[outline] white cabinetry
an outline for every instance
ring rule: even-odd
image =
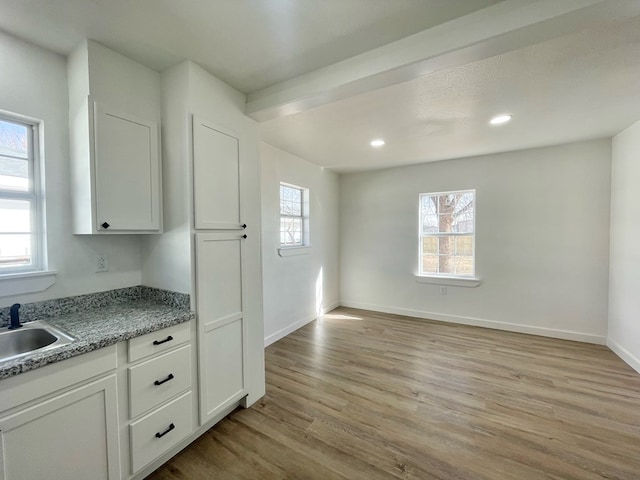
[[[105,378],[52,398],[0,419],[2,461],[5,480],[44,479],[56,478],[68,480],[105,479],[117,479],[119,474],[119,463],[110,460],[109,453],[118,451],[115,426],[117,422],[116,401],[116,381],[115,374]]]
[[[70,136],[73,213],[73,234],[87,234],[162,233],[161,172],[159,131],[160,117],[160,81],[157,73],[90,40],[82,44],[69,58],[68,66],[69,86]],[[114,80],[107,82],[105,75]]]
[[[115,347],[86,355],[82,363],[79,357],[33,371],[2,381],[0,424],[0,480],[38,480],[50,479],[85,480],[89,478],[99,480],[115,480],[120,478],[117,400],[115,366]],[[38,398],[33,400],[35,392],[39,392]],[[102,377],[94,377],[102,372]]]
[[[239,153],[242,143],[233,133],[209,122],[198,116],[193,116],[194,200],[196,239],[196,292],[198,319],[200,405],[200,422],[205,423],[248,394],[245,385],[246,351],[246,326],[243,301],[245,271],[244,248],[246,225],[242,224],[242,182],[240,157]]]
[[[242,229],[241,217],[240,186],[239,139],[231,132],[209,122],[198,116],[193,117],[194,191],[195,229]]]
[[[172,234],[146,238],[149,246],[144,275],[151,285],[170,290],[189,291],[197,314],[197,382],[199,390],[195,407],[198,411],[201,429],[211,426],[238,405],[248,407],[265,394],[264,362],[264,333],[262,311],[262,282],[260,248],[261,219],[259,161],[259,125],[243,113],[247,98],[188,60],[162,73],[163,101],[163,156],[165,207],[165,226]]]
[[[127,419],[129,439],[130,474],[135,474],[194,432],[193,418],[191,345],[190,326],[188,322],[129,340],[128,356],[131,363],[127,365],[129,412]]]
[[[87,98],[86,113],[89,126],[86,143],[88,148],[84,153],[76,152],[72,159],[72,167],[74,182],[74,233],[82,234],[123,233],[159,233],[162,227],[160,197],[160,166],[158,124],[152,120],[140,118]]]
[[[94,228],[100,231],[140,231],[159,232],[161,228],[160,209],[160,170],[158,124],[152,120],[139,118],[98,103],[94,106],[94,143],[93,164],[95,180],[95,189],[93,201],[95,208],[95,223]]]
[[[220,412],[246,395],[244,378],[246,347],[245,335],[246,329],[243,311],[242,276],[243,240],[239,233],[197,233],[197,294],[200,391],[200,420],[202,424],[213,418]]]

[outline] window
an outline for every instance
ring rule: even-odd
[[[475,190],[420,194],[420,230],[419,274],[426,276],[467,277],[475,277]]]
[[[281,183],[280,186],[280,247],[297,247],[309,245],[308,210],[308,189],[289,184]]]
[[[37,125],[4,116],[0,116],[0,274],[41,270],[43,266],[42,243],[40,236],[42,231],[41,220],[41,207],[36,143],[37,139]]]

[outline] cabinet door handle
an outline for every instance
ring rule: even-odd
[[[101,227],[105,228],[103,229],[108,229],[110,226],[110,224],[106,222],[105,222],[101,224]]]
[[[172,336],[168,336],[166,339],[158,341],[159,340],[154,340],[153,343],[154,346],[160,345],[162,344],[173,340],[173,338]]]
[[[173,379],[174,377],[174,375],[173,374],[169,374],[164,380],[156,380],[154,383],[154,385],[158,386],[163,384]]]
[[[247,228],[247,224],[246,223],[242,225],[242,228],[245,229]]]
[[[163,432],[157,432],[155,435],[156,438],[160,438],[162,437],[171,431],[175,429],[175,426],[172,422],[167,429]]]
[[[244,239],[248,238],[247,237],[247,235],[245,234],[241,237]]]

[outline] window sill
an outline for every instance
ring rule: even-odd
[[[11,273],[0,275],[0,297],[37,292],[45,290],[55,283],[57,271],[34,271],[32,272],[25,272]]]
[[[278,248],[278,253],[280,257],[285,257],[310,254],[312,251],[312,246],[301,246],[299,247],[284,247]]]
[[[478,278],[446,277],[447,276],[433,276],[415,275],[416,280],[418,283],[422,283],[440,285],[454,286],[469,287],[478,287],[482,281]]]

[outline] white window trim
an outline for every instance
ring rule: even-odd
[[[480,285],[481,281],[476,274],[476,213],[477,197],[475,189],[465,189],[463,190],[457,190],[438,192],[427,192],[419,194],[418,211],[418,273],[414,275],[417,283],[441,285],[469,287],[476,287]],[[473,223],[473,250],[474,276],[454,276],[446,274],[428,273],[420,273],[422,269],[421,263],[422,259],[422,196],[437,196],[455,193],[461,193],[463,192],[472,192],[474,196]],[[460,234],[451,232],[446,234],[453,236],[470,236],[467,234]]]
[[[33,203],[31,232],[35,240],[32,245],[32,265],[4,268],[0,268],[0,279],[7,278],[16,278],[15,274],[36,274],[47,271],[47,266],[44,212],[44,201],[43,194],[44,190],[42,168],[42,154],[40,146],[42,134],[40,121],[35,119],[5,111],[0,111],[0,119],[8,122],[20,124],[28,127],[30,139],[28,157],[29,167],[32,171],[30,178],[33,191],[29,193],[5,191],[2,196],[20,199],[31,200]],[[41,290],[27,290],[19,293],[27,293]],[[2,292],[0,289],[0,297]]]
[[[306,255],[312,253],[312,247],[303,245],[304,246],[298,246],[282,247],[278,248],[278,252],[279,256],[284,257],[297,256],[302,255]]]
[[[14,273],[0,275],[0,297],[44,291],[55,283],[57,271],[37,271]]]
[[[478,287],[481,283],[480,278],[474,277],[451,277],[440,275],[441,276],[421,275],[416,274],[415,279],[417,283],[452,286],[469,287]]]
[[[280,203],[280,187],[284,186],[300,190],[302,194],[302,216],[282,215],[278,207],[278,250],[279,256],[284,257],[308,254],[311,253],[310,230],[310,189],[291,183],[281,181],[278,185],[278,193],[279,197],[278,206]],[[280,222],[282,217],[295,218],[302,218],[302,245],[282,245],[279,240],[280,236]]]

